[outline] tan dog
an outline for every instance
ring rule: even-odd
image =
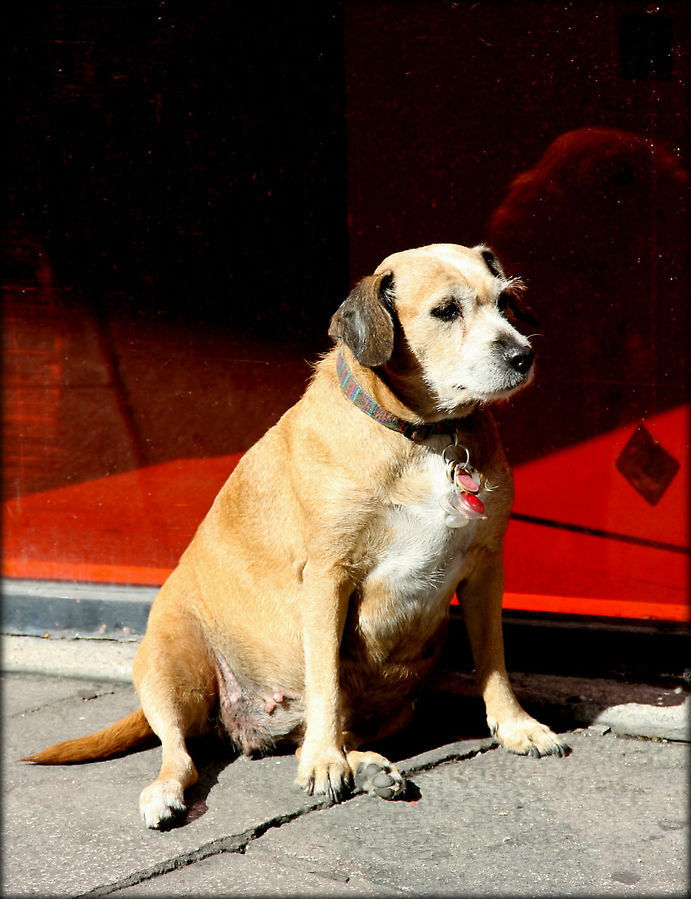
[[[484,246],[434,245],[391,255],[354,289],[333,317],[329,333],[339,344],[320,361],[305,395],[243,456],[155,601],[132,669],[142,708],[96,735],[59,744],[29,758],[36,763],[57,764],[113,756],[156,734],[163,744],[160,776],[141,793],[141,814],[148,827],[164,826],[185,809],[183,793],[198,778],[184,740],[220,724],[237,747],[251,754],[287,740],[299,744],[297,784],[338,801],[351,784],[392,799],[404,785],[397,769],[378,753],[357,751],[362,742],[392,734],[409,720],[414,696],[440,654],[450,600],[458,587],[490,730],[508,750],[531,755],[564,754],[561,739],[522,710],[511,689],[504,664],[501,617],[503,583],[502,542],[512,502],[512,481],[487,404],[510,395],[532,379],[533,355],[530,344],[505,317],[519,283],[506,278],[494,254]]]

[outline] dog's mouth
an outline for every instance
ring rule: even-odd
[[[505,390],[511,393],[521,389],[529,384],[533,380],[535,368],[531,357],[530,365],[523,371],[511,371],[507,373],[507,382]]]
[[[467,384],[459,384],[454,386],[454,391],[461,399],[461,403],[472,402],[489,403],[507,399],[530,384],[533,379],[535,367],[531,358],[531,362],[524,372],[511,369],[502,373],[503,375],[496,384],[485,389]]]

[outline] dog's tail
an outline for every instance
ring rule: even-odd
[[[58,743],[21,760],[41,765],[54,765],[69,764],[107,759],[124,753],[154,739],[154,734],[141,708],[140,709],[100,731],[91,735]]]

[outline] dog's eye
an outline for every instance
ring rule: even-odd
[[[434,317],[445,322],[449,322],[461,316],[461,310],[456,300],[451,300],[444,302],[438,306],[433,308],[430,313]]]

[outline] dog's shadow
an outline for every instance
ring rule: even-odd
[[[171,822],[171,827],[176,827],[191,823],[204,815],[208,810],[207,799],[212,788],[218,784],[219,776],[224,769],[233,763],[239,757],[239,753],[232,748],[227,741],[222,739],[215,735],[204,736],[188,740],[188,749],[197,769],[199,776],[197,782],[186,792],[187,810],[182,817]]]
[[[461,687],[460,691],[445,688],[443,682],[436,684],[419,698],[412,721],[397,734],[383,740],[367,742],[362,748],[379,752],[395,764],[457,741],[483,739],[490,737],[486,721],[484,701],[471,687]],[[218,783],[220,773],[240,756],[225,739],[211,735],[190,740],[188,745],[199,774],[198,782],[187,791],[188,810],[182,817],[169,823],[168,828],[183,826],[196,820],[206,814],[208,794]],[[417,802],[422,795],[418,785],[407,777],[404,791],[393,801]],[[550,706],[549,710],[524,702],[526,710],[536,715],[548,711],[552,719],[558,718],[556,707]],[[272,755],[288,756],[294,754],[294,747],[284,745],[276,748]],[[556,722],[564,731],[575,725],[567,713],[565,718]]]
[[[384,740],[369,742],[365,748],[377,751],[394,762],[409,758],[456,740],[487,737],[482,701],[472,696],[456,696],[452,698],[431,692],[422,698],[409,725],[397,734]],[[186,825],[202,817],[208,811],[207,800],[210,792],[218,783],[221,772],[239,757],[226,740],[213,735],[188,740],[188,748],[200,775],[197,783],[187,791],[187,813],[167,825],[166,830]],[[405,788],[395,801],[418,801],[422,794],[416,783],[407,777]],[[292,755],[295,749],[288,747],[278,747],[274,755]]]

